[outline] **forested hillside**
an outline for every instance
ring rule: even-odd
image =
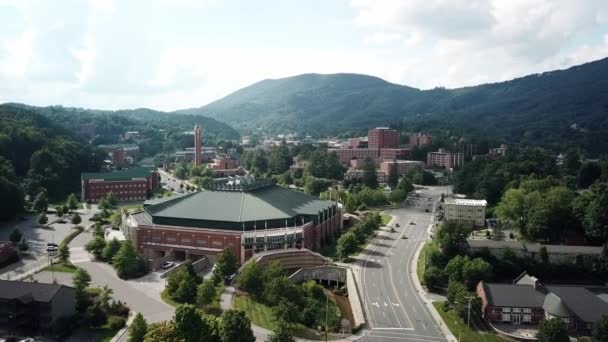
[[[106,157],[105,153],[54,122],[38,114],[23,108],[5,105],[0,105],[0,193],[3,197],[0,201],[0,219],[12,217],[23,208],[24,198],[24,193],[32,196],[45,189],[51,199],[61,199],[71,192],[79,192],[80,186],[80,172],[97,171]]]
[[[316,135],[335,134],[403,121],[410,126],[425,129],[448,129],[456,134],[467,137],[483,135],[503,140],[560,149],[576,145],[595,155],[608,150],[608,58],[563,70],[532,75],[504,82],[454,89],[438,88],[424,91],[387,82],[375,77],[351,74],[337,74],[329,75],[307,74],[282,79],[261,81],[201,108],[182,110],[177,113],[206,115],[231,124],[242,131],[251,132],[259,128],[266,132],[283,133],[292,131]]]

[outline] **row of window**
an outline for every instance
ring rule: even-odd
[[[92,184],[91,189],[103,190],[101,189],[107,189],[128,188],[145,188],[147,184],[134,184],[130,183],[128,184],[115,184],[107,185],[109,184],[101,185],[93,185]]]
[[[225,248],[223,241],[215,239],[211,241],[211,247],[216,248]],[[206,247],[208,246],[208,239],[195,239],[195,246]],[[165,242],[173,244],[177,244],[177,237],[173,235],[165,235]],[[192,245],[192,239],[188,237],[182,237],[180,240],[180,244],[185,245]],[[162,242],[162,235],[154,234],[151,237],[152,242],[158,243]],[[146,235],[143,235],[143,242],[150,242],[150,236]],[[227,242],[226,246],[232,247],[234,245],[233,242]]]
[[[533,309],[529,308],[523,308],[513,307],[515,308],[507,307],[503,307],[502,310],[503,313],[511,313],[509,312],[518,313],[522,313],[520,312],[527,313],[531,313]]]

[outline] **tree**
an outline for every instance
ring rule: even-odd
[[[241,272],[237,275],[237,284],[239,288],[250,293],[254,295],[258,295],[262,292],[264,276],[263,271],[260,267],[256,262],[249,262],[251,263],[246,263],[246,265]]]
[[[578,173],[577,183],[580,188],[587,188],[591,185],[602,176],[602,169],[599,163],[593,162],[584,162],[581,167]]]
[[[403,202],[407,197],[407,193],[404,191],[400,189],[396,189],[392,191],[391,191],[388,198],[390,202],[398,204],[399,203]]]
[[[347,198],[345,208],[348,213],[354,213],[357,209],[360,203],[359,204],[357,200],[354,195],[349,195]]]
[[[376,170],[376,163],[370,158],[366,158],[363,163],[362,169],[363,173],[362,182],[367,186],[372,189],[376,189],[378,186],[378,182]]]
[[[20,252],[21,251],[27,251],[29,248],[29,244],[25,238],[24,238],[20,240],[17,246]]]
[[[38,213],[44,213],[47,211],[48,207],[48,201],[47,196],[45,191],[40,191],[42,192],[39,192],[34,201],[32,204],[33,209]]]
[[[539,250],[539,256],[541,260],[544,264],[548,264],[549,262],[549,257],[548,252],[546,246],[541,246]]]
[[[318,195],[332,185],[333,182],[331,180],[322,178],[317,178],[313,176],[309,176],[305,178],[305,192],[314,195]]]
[[[69,246],[65,243],[61,242],[59,246],[59,261],[65,264],[69,262],[70,254]]]
[[[101,236],[94,235],[93,239],[90,240],[84,247],[86,251],[94,255],[95,258],[99,260],[103,260],[103,252],[106,245],[105,239]]]
[[[238,267],[238,263],[236,258],[232,252],[231,248],[225,248],[218,257],[216,264],[215,272],[223,278],[229,276],[233,274],[237,271]]]
[[[443,252],[445,259],[448,260],[458,254],[465,254],[467,247],[467,242],[466,240],[469,234],[469,229],[461,223],[449,220],[443,223],[437,233],[437,240]]]
[[[450,281],[463,282],[464,278],[463,271],[465,264],[470,261],[469,257],[467,256],[456,255],[447,263],[444,269],[444,274],[446,274]]]
[[[605,314],[601,316],[600,320],[599,320],[593,324],[593,328],[591,336],[592,336],[594,342],[608,342],[608,314]]]
[[[112,261],[113,265],[116,270],[119,277],[124,279],[137,277],[143,275],[146,271],[146,266],[144,261],[140,255],[136,251],[134,247],[131,242],[127,242],[122,244],[120,249],[117,254],[113,257]]]
[[[358,240],[353,232],[347,232],[342,234],[338,240],[336,249],[338,257],[342,260],[348,259],[350,255],[354,254],[358,247]]]
[[[398,161],[394,160],[393,161],[390,165],[388,176],[387,183],[392,189],[395,189],[398,184],[399,180],[398,167],[397,162]]]
[[[538,331],[536,337],[539,342],[569,342],[568,332],[566,326],[562,320],[558,318],[551,318],[540,323]]]
[[[197,293],[197,287],[202,281],[200,277],[196,273],[190,261],[188,261],[177,270],[170,275],[167,281],[166,291],[175,301],[182,303],[193,303],[196,301]]]
[[[106,199],[109,204],[111,207],[115,207],[118,203],[118,200],[114,193],[111,191],[106,195]]]
[[[269,337],[267,341],[268,342],[295,342],[295,340],[292,335],[288,328],[288,325],[285,323],[280,321],[276,323],[276,328],[274,331]]]
[[[492,274],[492,265],[487,262],[481,258],[476,258],[464,263],[462,273],[464,282],[469,288],[473,288],[482,280],[487,281],[491,280]]]
[[[16,244],[23,239],[23,234],[18,229],[14,229],[9,236],[9,240],[14,244]]]
[[[195,303],[197,299],[197,285],[194,281],[190,281],[185,279],[179,283],[178,287],[171,297],[176,301],[180,303]]]
[[[148,326],[148,329],[144,338],[144,342],[156,342],[160,341],[167,342],[184,342],[183,338],[177,331],[172,321],[161,321],[163,322],[153,323]]]
[[[562,170],[565,174],[575,176],[578,172],[581,166],[580,156],[578,152],[574,149],[570,149],[565,153],[564,158],[562,164]]]
[[[494,211],[501,222],[507,223],[522,231],[525,224],[526,208],[527,210],[526,195],[523,189],[508,189],[505,193]]]
[[[208,279],[203,281],[202,283],[198,285],[197,289],[196,300],[198,304],[202,306],[206,306],[212,303],[217,293],[217,290],[213,281]]]
[[[61,205],[57,205],[55,208],[57,218],[58,217],[62,217],[64,214],[63,207]]]
[[[48,218],[45,213],[41,213],[38,219],[38,223],[41,225],[44,225],[48,223]]]
[[[200,314],[194,306],[189,304],[182,304],[177,307],[173,320],[176,331],[183,337],[185,341],[199,341],[203,328],[203,322]]]
[[[82,313],[86,311],[90,303],[86,289],[90,284],[91,278],[88,272],[82,268],[78,268],[74,274],[73,279],[73,285],[75,289],[76,295],[76,307],[78,311]]]
[[[79,203],[74,193],[71,193],[68,197],[66,203],[67,207],[72,211],[78,209],[78,205]]]
[[[81,223],[82,221],[81,217],[80,216],[76,211],[72,216],[71,221],[72,224],[77,225]]]
[[[243,311],[239,311],[230,309],[223,312],[221,316],[221,321],[219,331],[220,338],[222,342],[254,342],[255,338],[251,329],[251,323]]]
[[[408,177],[402,177],[399,181],[398,186],[397,184],[397,189],[401,190],[407,194],[408,194],[413,191],[414,191],[414,187],[411,181]]]
[[[107,261],[112,262],[114,257],[119,251],[121,249],[122,243],[120,242],[115,238],[108,242],[109,243],[104,243],[104,247],[101,254],[102,258],[102,259]],[[124,243],[128,243],[130,242],[126,242]]]
[[[586,237],[597,242],[604,242],[608,240],[608,182],[596,182],[585,192],[576,198],[573,203],[573,209],[574,213],[581,222],[584,229]]]
[[[300,318],[299,315],[299,310],[297,306],[291,302],[290,302],[282,298],[272,309],[272,314],[276,321],[281,321],[286,323],[290,325],[298,322]]]
[[[440,286],[442,284],[444,276],[442,270],[435,266],[430,266],[425,269],[423,276],[423,282],[426,287],[430,289],[436,288]]]
[[[146,321],[141,313],[137,313],[130,326],[129,327],[129,333],[128,342],[143,342],[148,329],[148,325]]]

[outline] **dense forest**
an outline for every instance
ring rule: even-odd
[[[190,115],[176,115],[148,109],[144,109],[109,111],[74,108],[59,106],[37,107],[20,104],[9,104],[16,107],[24,108],[42,115],[96,145],[103,144],[113,144],[120,141],[120,136],[127,131],[139,131],[145,139],[139,143],[140,150],[144,156],[153,156],[159,153],[170,153],[192,146],[192,136],[183,133],[192,130],[196,123],[203,126],[203,144],[214,145],[222,141],[238,140],[240,137],[238,132],[226,124],[207,117]]]
[[[183,114],[206,115],[228,123],[245,132],[256,132],[260,129],[272,133],[298,132],[314,135],[334,135],[347,132],[359,133],[370,127],[395,123],[402,123],[412,128],[411,131],[441,129],[466,138],[488,136],[511,143],[516,142],[527,145],[548,147],[555,150],[577,145],[592,154],[598,155],[608,150],[608,58],[565,70],[541,73],[503,82],[456,89],[437,88],[430,90],[422,90],[390,83],[376,77],[352,74],[334,74],[330,75],[308,74],[280,79],[262,81],[237,91],[204,107],[178,111]]]
[[[24,195],[34,196],[42,191],[46,191],[49,199],[63,199],[68,193],[80,191],[80,172],[98,171],[106,157],[106,153],[78,137],[74,133],[43,116],[23,108],[5,105],[0,105],[0,192],[2,196],[0,203],[0,219],[10,218],[22,210],[24,205]]]

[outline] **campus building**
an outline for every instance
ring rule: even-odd
[[[418,147],[418,148],[433,144],[432,143],[432,136],[428,134],[422,133],[414,133],[409,135],[409,145],[412,147]]]
[[[101,173],[81,173],[81,200],[88,202],[97,202],[104,198],[108,193],[112,192],[119,201],[141,201],[147,199],[152,191],[159,186],[159,175],[153,167],[133,167],[125,170]]]
[[[214,177],[222,177],[233,176],[241,174],[242,170],[240,169],[237,161],[229,158],[229,157],[225,155],[223,156],[219,156],[213,160],[213,162],[209,164],[209,167],[212,171]]]
[[[337,237],[342,228],[342,212],[335,202],[318,199],[310,195],[278,186],[272,180],[238,177],[227,180],[217,180],[204,191],[166,198],[152,200],[145,202],[143,212],[125,217],[124,233],[149,260],[167,258],[196,260],[205,256],[213,261],[222,250],[229,248],[242,264],[256,253],[272,250],[294,248],[306,248],[314,251],[319,249]]]
[[[441,148],[436,152],[427,152],[427,168],[443,168],[447,170],[452,169],[457,169],[463,166],[464,162],[464,153],[455,153],[447,152]]]
[[[452,220],[461,222],[483,228],[485,220],[485,212],[487,204],[486,200],[467,199],[447,197],[444,201],[443,207],[445,220]]]
[[[51,333],[53,325],[59,318],[71,317],[76,314],[76,292],[74,288],[62,285],[31,282],[0,280],[0,329],[23,332],[30,334],[41,333]]]
[[[384,160],[380,165],[380,171],[388,175],[392,166],[396,164],[397,168],[397,172],[400,177],[415,169],[424,169],[424,163],[420,161],[402,160]]]
[[[506,144],[501,144],[500,147],[494,148],[489,148],[489,153],[487,154],[494,156],[505,156],[508,148]]]
[[[524,272],[511,283],[486,283],[482,281],[476,286],[476,291],[482,303],[482,314],[488,321],[497,323],[528,324],[537,324],[546,319],[556,318],[562,320],[571,331],[577,330],[589,332],[602,315],[608,314],[608,303],[589,288],[584,286],[564,285],[544,285],[535,277],[531,276]]]
[[[396,130],[385,127],[377,127],[379,128],[372,129],[368,131],[368,147],[371,149],[396,148],[400,147],[399,146],[400,134]]]

